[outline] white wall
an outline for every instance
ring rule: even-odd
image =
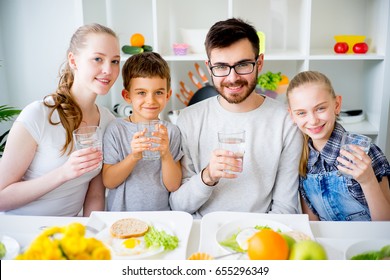
[[[0,0],[0,56],[3,65],[0,74],[1,87],[0,104],[9,104],[15,107],[22,108],[34,100],[40,99],[55,90],[58,80],[59,67],[64,60],[71,35],[80,24],[81,15],[78,6],[78,0],[71,1],[63,0]]]

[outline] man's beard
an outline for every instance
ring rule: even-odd
[[[219,94],[229,103],[232,104],[237,104],[241,103],[247,99],[254,91],[257,83],[257,79],[255,77],[253,80],[248,83],[246,80],[239,80],[234,83],[225,84],[221,84],[221,86],[215,86],[214,80],[213,83],[214,85]],[[223,87],[234,87],[236,86],[247,86],[247,90],[243,95],[239,94],[232,94],[226,95],[223,91]],[[213,81],[213,77],[211,77],[212,79]],[[257,75],[254,76],[257,77]]]

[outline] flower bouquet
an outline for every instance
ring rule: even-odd
[[[27,250],[20,254],[14,259],[18,260],[107,260],[111,259],[111,254],[109,249],[105,246],[103,242],[92,237],[89,238],[85,237],[85,226],[79,223],[72,223],[67,226],[61,227],[52,227],[45,230],[38,236],[33,241],[27,249]]]

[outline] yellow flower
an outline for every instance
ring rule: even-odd
[[[62,238],[59,242],[62,249],[65,255],[70,259],[71,259],[78,254],[79,254],[85,251],[87,247],[87,243],[84,237],[80,237],[76,235],[69,235],[71,236],[66,236]]]
[[[68,259],[77,260],[102,259],[106,260],[111,258],[110,252],[102,242],[94,238],[85,238],[85,227],[79,223],[74,223],[64,227],[52,227],[45,230],[38,236],[33,241],[25,252],[16,257],[17,260],[59,260]]]
[[[105,247],[97,247],[92,253],[92,258],[90,259],[97,260],[110,260],[111,258],[111,254],[109,250]]]
[[[74,256],[73,260],[91,260],[91,256],[90,253],[86,252],[83,252],[79,254]]]
[[[51,227],[46,229],[42,232],[41,236],[52,236],[58,233],[62,233],[63,231],[64,230],[60,227]]]
[[[80,236],[84,236],[86,231],[85,228],[85,226],[79,223],[73,223],[65,227],[64,234],[67,235],[73,236],[75,235]]]

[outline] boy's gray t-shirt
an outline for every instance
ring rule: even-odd
[[[169,201],[169,192],[165,187],[162,180],[161,167],[161,160],[146,160],[140,159],[126,180],[115,189],[109,189],[107,199],[107,211],[165,211],[170,210]],[[118,118],[112,121],[105,131],[103,143],[104,164],[115,164],[123,160],[127,155],[131,153],[131,143],[133,136],[137,131],[137,124]],[[182,157],[180,132],[178,127],[167,121],[161,121],[163,125],[167,126],[170,145],[170,150],[174,160],[179,161]]]

